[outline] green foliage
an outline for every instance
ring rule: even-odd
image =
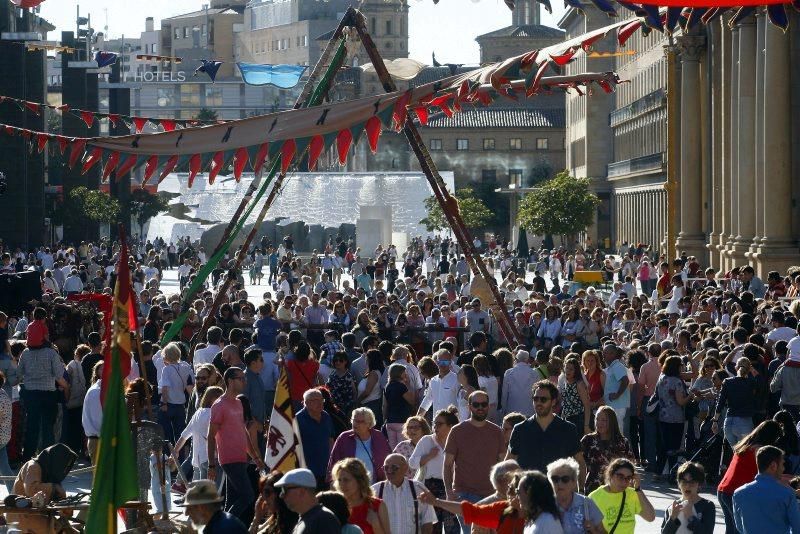
[[[565,171],[544,182],[520,201],[518,216],[520,225],[536,235],[558,235],[571,237],[570,242],[574,242],[574,236],[588,228],[593,222],[595,212],[600,202],[598,197],[589,190],[589,180],[585,178],[573,178]]]
[[[200,109],[195,117],[195,120],[204,121],[214,121],[219,120],[218,115],[216,111],[208,108],[204,107]]]
[[[106,223],[111,224],[116,223],[120,212],[120,205],[118,200],[112,198],[107,194],[98,190],[90,190],[83,186],[71,190],[62,203],[54,210],[53,217],[55,224],[76,227],[85,226],[87,220],[96,223]]]
[[[491,223],[494,217],[493,213],[480,198],[477,197],[472,189],[467,188],[457,190],[454,196],[457,200],[464,223],[468,229],[475,229],[482,228]],[[449,229],[447,221],[435,196],[430,196],[424,200],[424,205],[428,213],[427,217],[418,222],[424,224],[429,232],[438,231],[443,231]]]
[[[159,194],[154,195],[143,189],[137,189],[131,193],[129,202],[131,214],[135,218],[140,228],[140,233],[143,232],[143,227],[149,219],[161,213],[167,212],[169,209],[168,200],[165,195]]]

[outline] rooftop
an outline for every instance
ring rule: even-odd
[[[556,38],[563,39],[565,32],[562,30],[543,25],[512,25],[475,37],[479,41],[484,38],[505,37],[545,38]]]
[[[193,18],[208,15],[241,15],[243,11],[231,8],[210,8],[207,10],[202,10],[186,13],[163,19],[165,21],[170,21],[179,20],[185,18]]]
[[[544,109],[526,108],[522,107],[508,108],[491,107],[485,108],[466,109],[449,117],[442,113],[431,117],[428,122],[428,126],[432,128],[565,128],[565,112],[563,108]]]

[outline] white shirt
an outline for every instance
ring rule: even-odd
[[[446,409],[449,405],[457,405],[457,396],[459,389],[459,385],[456,373],[451,371],[443,377],[437,375],[431,379],[420,406],[425,411],[432,406],[434,414],[440,410]]]
[[[434,508],[430,505],[423,503],[417,499],[417,513],[415,517],[414,497],[411,492],[410,484],[414,485],[417,497],[427,490],[421,483],[404,478],[400,488],[387,480],[371,485],[376,497],[380,497],[387,506],[390,524],[389,532],[396,533],[409,533],[422,532],[422,525],[437,523],[437,519]]]
[[[767,334],[766,339],[767,340],[775,343],[782,340],[787,342],[794,338],[797,334],[796,330],[785,326],[774,329]]]
[[[84,287],[81,278],[76,274],[68,277],[64,283],[64,287],[63,288],[65,292],[78,292],[82,291]]]
[[[194,354],[193,362],[193,366],[195,371],[199,365],[205,364],[212,363],[215,356],[222,350],[219,346],[215,345],[208,345],[207,347],[200,349],[196,350]]]
[[[100,437],[102,419],[102,406],[100,401],[101,385],[101,380],[97,380],[87,391],[84,401],[82,412],[82,426],[87,437]]]
[[[478,381],[480,388],[486,392],[489,398],[489,404],[497,406],[498,398],[498,381],[496,377],[492,376],[478,376]]]
[[[203,463],[208,462],[207,443],[207,436],[211,414],[211,408],[199,408],[193,415],[180,437],[185,439],[192,438],[192,465],[199,468]]]
[[[424,479],[433,478],[443,479],[443,468],[445,456],[444,447],[440,447],[433,435],[425,435],[420,439],[415,448],[408,461],[409,467],[418,471],[421,469],[421,459],[435,448],[439,450],[438,455],[432,459],[423,467],[424,471]]]
[[[503,395],[502,405],[504,413],[519,412],[529,417],[533,415],[534,411],[531,395],[531,389],[534,383],[540,379],[540,375],[526,362],[517,362],[515,366],[505,372],[504,376],[502,393]]]

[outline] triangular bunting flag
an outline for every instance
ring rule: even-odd
[[[159,122],[160,124],[163,128],[165,132],[170,132],[175,130],[176,128],[176,121],[169,119],[160,119]]]
[[[403,128],[407,115],[407,107],[413,93],[409,90],[404,93],[401,97],[396,100],[393,111],[393,118],[396,130],[398,131]]]
[[[189,168],[188,187],[191,189],[196,176],[200,170],[202,162],[200,154],[195,154],[190,157],[189,162]]]
[[[308,167],[309,171],[315,170],[320,156],[325,148],[325,142],[322,136],[317,135],[312,138],[309,144],[308,157]]]
[[[68,164],[70,168],[74,167],[78,160],[84,153],[87,141],[86,139],[78,138],[74,138],[71,142],[71,151]]]
[[[337,150],[339,158],[339,162],[341,166],[345,165],[347,159],[347,155],[352,142],[352,135],[349,129],[344,129],[338,132],[337,139]]]
[[[218,174],[223,167],[224,163],[224,156],[223,152],[219,151],[213,155],[209,171],[209,185],[213,184]]]
[[[282,145],[281,150],[281,173],[286,174],[290,165],[293,160],[296,153],[297,147],[295,140],[291,139],[287,139]]]
[[[62,136],[55,136],[59,146],[60,152],[62,155],[64,154],[69,141],[70,140],[66,137]]]
[[[29,110],[38,116],[39,115],[41,114],[41,105],[36,103],[26,101],[24,105]]]
[[[172,173],[178,163],[178,155],[174,155],[169,158],[164,167],[159,177],[159,183],[165,179],[168,175]]]
[[[378,117],[374,116],[367,121],[365,128],[366,131],[370,149],[373,154],[377,153],[378,141],[382,131],[382,125]],[[419,116],[418,107],[417,112]]]
[[[121,120],[121,116],[118,114],[108,114],[107,116],[112,126],[116,127],[117,123]]]
[[[136,166],[138,159],[138,155],[132,154],[127,156],[125,160],[120,164],[116,171],[116,177],[120,178],[126,175],[132,168]]]
[[[428,120],[429,116],[427,107],[417,107],[415,111],[421,125],[425,126],[428,124]]]
[[[361,122],[350,127],[352,138],[352,144],[357,144],[360,140],[361,137],[365,130],[366,122]]]
[[[84,175],[96,164],[100,161],[102,155],[102,151],[99,147],[95,147],[90,154],[85,160],[80,174]]]
[[[132,117],[133,125],[134,123],[136,133],[141,133],[144,127],[148,121],[148,119],[144,117]]]
[[[88,111],[81,111],[80,113],[80,117],[88,127],[92,127],[94,122],[95,117],[93,112]]]
[[[154,155],[148,158],[145,169],[142,184],[143,187],[147,183],[159,166],[159,160],[158,156]]]
[[[243,171],[245,167],[248,162],[248,152],[246,148],[242,147],[237,150],[234,157],[234,162],[233,169],[234,175],[236,182],[239,182]]]
[[[256,154],[255,159],[251,159],[251,167],[254,173],[257,174],[259,173],[263,165],[269,154],[269,143],[264,143],[258,147]]]
[[[103,170],[102,179],[104,181],[108,179],[111,173],[117,166],[119,162],[120,157],[120,153],[114,150],[110,155],[106,162]]]
[[[37,135],[38,152],[41,153],[44,149],[46,146],[50,136],[46,134],[41,133]]]

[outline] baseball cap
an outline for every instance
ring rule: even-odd
[[[316,489],[317,483],[315,476],[309,469],[299,468],[288,471],[279,481],[274,484],[274,487],[278,488],[288,486],[302,487]]]

